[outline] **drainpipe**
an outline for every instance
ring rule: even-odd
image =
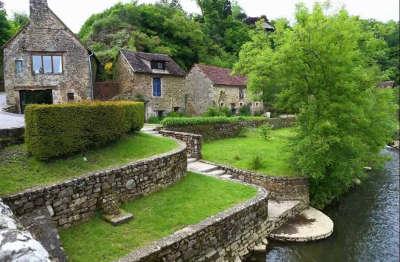
[[[90,81],[90,96],[91,100],[94,100],[94,91],[93,74],[91,60],[92,56],[93,58],[94,53],[91,51],[90,50],[91,54],[90,53],[88,59],[89,65]]]

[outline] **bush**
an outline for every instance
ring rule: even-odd
[[[45,160],[57,157],[66,156],[79,152],[85,151],[91,148],[100,147],[117,140],[127,133],[138,131],[143,127],[144,119],[144,104],[137,102],[128,102],[121,101],[117,102],[86,102],[57,105],[28,105],[25,112],[26,126],[25,139],[28,152],[38,159]]]
[[[227,107],[209,107],[205,113],[202,115],[205,117],[211,117],[224,116],[228,117],[232,116],[232,114],[231,110]]]
[[[271,139],[271,135],[272,127],[271,125],[267,123],[267,124],[262,125],[259,129],[259,131],[261,138],[265,140],[269,140]]]
[[[258,170],[262,168],[263,166],[261,157],[258,155],[254,156],[253,156],[250,163],[250,169],[253,170],[257,171]]]
[[[242,116],[250,116],[251,114],[251,110],[250,105],[246,105],[242,107],[239,110],[239,115]]]
[[[160,124],[163,119],[164,119],[163,117],[153,116],[151,117],[150,117],[147,119],[147,123],[152,124]]]
[[[232,123],[250,121],[266,121],[265,117],[223,117],[219,116],[221,117],[192,117],[166,118],[160,122],[165,127],[179,126],[200,125],[215,124]]]

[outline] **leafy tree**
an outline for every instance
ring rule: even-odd
[[[12,18],[10,22],[11,27],[12,35],[14,35],[23,27],[27,24],[29,23],[29,18],[26,14],[22,13],[14,13]]]
[[[298,5],[296,12],[296,24],[291,28],[286,28],[281,24],[276,24],[276,34],[265,37],[258,33],[253,34],[251,42],[245,45],[240,55],[240,60],[236,67],[236,71],[248,73],[251,88],[265,90],[264,85],[280,89],[275,96],[280,107],[298,112],[298,134],[293,144],[293,166],[297,172],[310,178],[310,189],[312,205],[322,207],[341,195],[352,186],[354,179],[363,177],[363,167],[378,164],[381,159],[379,153],[394,132],[395,124],[393,100],[385,93],[375,87],[382,74],[374,59],[374,55],[379,53],[379,45],[373,34],[364,30],[358,18],[349,16],[345,9],[331,15],[325,15],[323,6],[316,4],[311,12],[303,5]]]
[[[9,21],[7,20],[7,16],[6,11],[5,11],[3,2],[0,1],[0,46],[3,46],[9,39],[12,35],[11,28]],[[0,55],[0,80],[3,80],[3,53],[1,50]]]

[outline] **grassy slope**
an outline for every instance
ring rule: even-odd
[[[189,173],[185,178],[173,186],[151,195],[123,205],[123,209],[134,214],[134,220],[118,227],[114,227],[102,220],[99,215],[88,222],[60,232],[64,247],[71,261],[111,261],[127,254],[133,250],[170,234],[188,225],[197,223],[208,217],[256,195],[256,189],[239,184],[227,182],[196,174]]]
[[[170,139],[164,138],[160,138],[140,133],[135,135],[127,136],[116,143],[104,148],[93,150],[86,153],[65,159],[53,161],[48,163],[38,161],[31,157],[27,156],[24,145],[8,147],[0,152],[0,195],[3,195],[20,191],[35,186],[49,184],[85,174],[86,173],[103,169],[119,165],[160,153],[167,152],[177,147],[176,142]],[[84,161],[83,155],[88,159]]]
[[[289,176],[294,174],[289,165],[290,149],[290,140],[295,134],[294,128],[285,128],[271,131],[272,139],[268,141],[262,139],[257,130],[250,130],[245,133],[245,137],[239,137],[212,141],[204,143],[202,152],[204,159],[218,163],[230,165],[242,169],[251,170],[251,161],[257,155],[261,157],[262,161],[262,167],[256,171],[258,172],[276,176]]]

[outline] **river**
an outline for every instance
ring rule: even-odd
[[[294,244],[271,242],[266,254],[254,254],[248,261],[263,261],[273,262],[277,261],[304,262],[328,262],[357,261],[364,262],[375,261],[396,262],[400,261],[399,252],[399,174],[399,152],[385,150],[384,153],[391,156],[392,160],[387,163],[385,172],[377,174],[372,174],[370,178],[344,196],[340,202],[324,211],[335,223],[334,235],[326,240],[312,243]]]

